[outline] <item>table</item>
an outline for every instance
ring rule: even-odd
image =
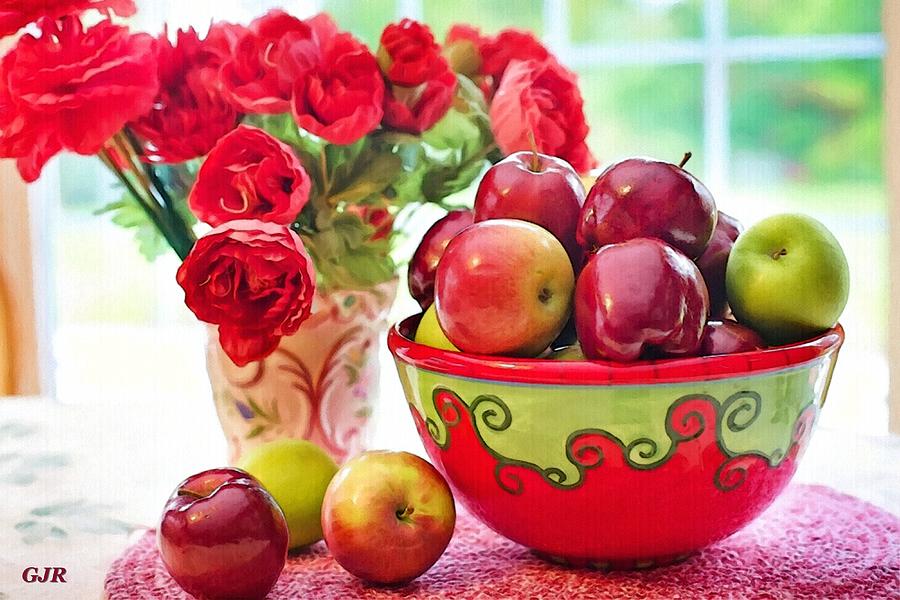
[[[69,598],[88,599],[101,597],[106,568],[140,529],[154,526],[167,496],[183,476],[224,463],[225,449],[210,400],[134,397],[66,405],[42,398],[0,399],[0,537],[4,550],[0,555],[0,600]],[[794,480],[828,485],[900,514],[900,437],[868,437],[819,428]],[[382,434],[378,436],[382,446],[423,452],[403,403],[384,404]],[[29,566],[65,566],[66,584],[28,584],[22,581],[22,571]]]

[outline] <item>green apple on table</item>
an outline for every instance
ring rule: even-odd
[[[847,302],[849,291],[849,267],[842,248],[834,236],[822,223],[808,216],[797,214],[781,214],[765,218],[737,238],[728,260],[726,272],[726,287],[728,300],[737,321],[758,331],[769,344],[785,344],[809,338],[835,325]]]
[[[238,467],[248,472],[258,480],[272,496],[284,512],[290,535],[289,547],[293,549],[309,545],[322,539],[321,508],[326,489],[337,471],[336,463],[320,448],[310,441],[294,439],[281,439],[265,443],[247,452],[238,463]]]

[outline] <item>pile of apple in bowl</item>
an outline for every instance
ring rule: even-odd
[[[416,426],[431,459],[448,480],[458,500],[495,531],[554,560],[602,568],[638,568],[676,561],[739,530],[765,509],[787,485],[806,446],[825,397],[844,333],[837,322],[847,300],[849,280],[847,261],[835,237],[817,220],[798,214],[774,215],[743,232],[739,222],[718,210],[708,189],[680,165],[633,158],[612,165],[597,178],[589,192],[568,163],[553,157],[523,151],[491,167],[480,183],[473,211],[452,211],[427,232],[410,265],[409,288],[425,312],[395,325],[388,338]]]

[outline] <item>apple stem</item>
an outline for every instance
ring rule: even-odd
[[[532,154],[530,170],[534,172],[540,172],[540,160],[537,147],[536,140],[534,134],[531,129],[528,133],[528,138],[530,143]]]
[[[785,256],[787,255],[787,251],[784,247],[782,249],[774,253],[773,252],[772,258],[777,261],[780,257]]]
[[[202,494],[191,490],[185,489],[180,489],[178,492],[178,496],[187,496],[191,497],[195,499],[200,499],[206,497]]]
[[[684,153],[684,155],[680,163],[678,164],[679,168],[683,168],[691,158],[693,153],[689,151]]]
[[[401,509],[397,509],[396,513],[395,513],[398,520],[406,520],[409,516],[413,514],[414,510],[413,506],[406,506]]]

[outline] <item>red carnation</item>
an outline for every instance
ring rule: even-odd
[[[177,272],[177,280],[185,292],[185,303],[198,319],[219,326],[219,340],[223,349],[235,364],[241,366],[264,358],[274,351],[281,337],[294,334],[309,316],[315,291],[315,271],[299,237],[286,226],[254,220],[238,220],[224,223],[199,239]]]
[[[97,153],[109,139],[129,121],[147,113],[158,91],[158,82],[155,40],[147,34],[130,34],[127,29],[105,20],[85,31],[77,17],[65,17],[56,23],[47,17],[39,22],[41,34],[23,36],[0,63],[0,157],[17,158],[20,174],[28,181],[35,181],[47,160],[64,149],[87,155]]]
[[[308,175],[290,147],[259,128],[241,125],[219,141],[209,154],[199,172],[189,198],[189,206],[198,219],[213,226],[235,219],[254,219],[287,225],[293,222],[308,200],[311,184]]]
[[[218,83],[218,70],[221,64],[220,49],[211,44],[228,35],[229,24],[214,24],[206,40],[202,41],[194,29],[178,31],[175,46],[168,38],[166,31],[159,38],[159,68],[160,90],[150,112],[131,125],[144,140],[148,157],[155,162],[178,163],[206,155],[220,138],[236,127],[240,115],[223,96]]]
[[[300,127],[335,144],[350,144],[357,141],[375,129],[381,121],[383,114],[384,82],[376,60],[366,47],[349,34],[339,34],[331,40],[320,64],[308,74],[297,81],[292,104],[294,117]]]
[[[295,83],[319,62],[322,47],[337,33],[337,28],[328,16],[323,14],[305,21],[296,18],[280,10],[274,10],[255,20],[237,43],[233,57],[223,65],[221,73],[222,83],[227,96],[241,111],[254,114],[277,114],[291,111],[290,103]]]
[[[69,15],[75,16],[92,9],[98,10],[108,15],[114,13],[125,18],[134,15],[137,10],[133,0],[0,0],[0,37],[12,34],[28,24],[35,23],[45,17],[56,19]]]
[[[398,24],[388,25],[383,32],[378,53],[378,62],[391,86],[385,98],[385,123],[396,129],[413,133],[419,133],[432,127],[450,109],[457,84],[456,76],[441,53],[440,49],[428,27],[410,19],[404,19]]]
[[[536,144],[539,151],[566,159],[581,174],[596,166],[596,162],[585,142],[589,129],[584,116],[583,101],[575,75],[551,58],[542,62],[534,61],[513,61],[507,68],[490,108],[491,125],[496,140],[500,148],[505,154],[530,149],[529,133],[533,133]]]

